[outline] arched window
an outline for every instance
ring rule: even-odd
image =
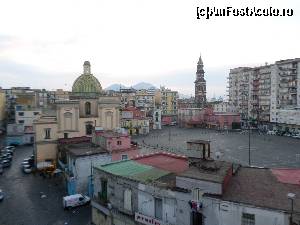
[[[85,114],[87,115],[91,115],[91,103],[90,102],[86,102],[85,105]]]

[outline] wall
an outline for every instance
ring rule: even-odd
[[[88,177],[90,176],[91,172],[91,164],[94,165],[100,165],[111,162],[111,156],[107,154],[98,154],[94,155],[78,157],[75,157],[71,155],[68,155],[68,166],[69,170],[73,173],[76,180],[76,187],[77,193],[81,193],[85,194],[88,193]],[[73,164],[74,160],[76,162]]]
[[[5,92],[2,92],[0,89],[0,127],[3,120],[5,120],[6,116],[5,114],[6,100]]]
[[[138,186],[139,191],[138,192],[138,212],[142,214],[150,217],[155,218],[155,198],[159,198],[162,199],[162,218],[163,224],[170,224],[168,225],[176,224],[176,210],[177,206],[176,203],[175,192],[168,190],[148,185],[140,184]]]
[[[288,219],[288,215],[280,211],[270,210],[242,204],[224,201],[217,199],[209,198],[204,196],[203,201],[204,208],[203,209],[203,213],[206,218],[205,220],[205,224],[214,225],[241,225],[242,212],[243,213],[255,214],[255,225],[289,225]]]
[[[39,118],[40,118],[41,114],[41,110],[26,111],[22,111],[22,110],[20,111],[16,111],[15,118],[16,124],[24,124],[26,126],[31,126],[33,125],[33,121]],[[19,115],[19,113],[24,113],[24,115],[22,116]],[[25,121],[22,123],[20,123],[21,120]],[[34,113],[38,113],[38,115],[34,115]]]
[[[35,145],[35,155],[37,164],[39,162],[40,162],[51,159],[52,160],[56,160],[57,158],[57,144],[55,143],[40,143]]]
[[[140,154],[140,153],[139,149],[127,149],[129,150],[113,151],[111,152],[112,156],[112,161],[117,161],[122,160],[122,155],[127,155],[128,159],[134,158],[135,157]]]
[[[203,192],[213,194],[222,194],[222,184],[201,180],[192,179],[190,178],[177,176],[176,179],[176,186],[182,188],[184,188],[190,190],[196,188],[203,190]]]

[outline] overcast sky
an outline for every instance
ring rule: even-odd
[[[56,89],[61,88],[70,90],[73,82],[82,72],[82,65],[85,60],[90,60],[92,67],[92,72],[99,80],[104,88],[115,83],[121,83],[125,85],[131,85],[142,81],[151,83],[157,86],[164,85],[185,94],[194,94],[195,67],[201,52],[206,74],[208,97],[224,95],[226,92],[226,78],[231,67],[261,65],[267,62],[272,63],[277,60],[300,57],[300,0],[273,0],[269,1],[253,0],[203,0],[199,1],[191,0],[187,1],[181,0],[97,0],[93,1],[85,0],[78,1],[74,0],[10,0],[1,2],[0,17],[0,86],[7,88],[13,86],[29,86],[36,88]],[[196,6],[203,7],[211,6],[222,7],[230,6],[239,8],[248,6],[282,8],[291,8],[295,11],[293,17],[216,17],[209,20],[196,20]]]

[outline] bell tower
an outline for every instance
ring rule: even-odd
[[[205,107],[206,103],[206,81],[204,78],[204,72],[205,74],[203,67],[204,67],[202,59],[200,54],[200,57],[197,64],[197,68],[195,84],[195,102],[197,106],[198,107],[202,108]]]

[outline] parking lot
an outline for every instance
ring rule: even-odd
[[[249,139],[248,132],[220,132],[213,130],[196,128],[190,129],[174,127],[163,127],[163,129],[152,131],[149,135],[145,136],[134,137],[133,139],[143,146],[148,152],[162,150],[182,154],[186,154],[186,141],[193,139],[197,139],[210,140],[212,155],[215,159],[217,155],[220,155],[220,159],[245,165],[248,165]],[[300,139],[295,139],[290,137],[266,135],[261,135],[254,131],[250,134],[251,165],[274,168],[275,167],[300,167]]]
[[[4,173],[0,177],[0,188],[5,192],[5,198],[0,204],[0,225],[66,225],[83,225],[90,224],[91,218],[91,211],[90,206],[85,206],[65,211],[62,206],[62,197],[67,194],[63,185],[62,178],[44,178],[38,175],[28,174],[23,173],[20,166],[23,159],[31,155],[33,150],[33,146],[26,146],[22,147],[19,147],[15,150],[11,167],[4,169]]]

